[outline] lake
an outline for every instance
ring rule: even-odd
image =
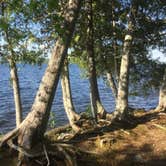
[[[10,75],[8,66],[2,63],[0,66],[0,133],[4,133],[11,130],[15,127],[15,110],[13,98],[13,94],[10,79]],[[21,95],[23,110],[24,118],[28,112],[29,112],[34,98],[39,85],[41,79],[46,67],[46,64],[44,64],[40,67],[35,65],[22,65],[18,64],[18,70],[20,82]],[[89,98],[89,83],[87,79],[82,77],[81,71],[77,65],[73,64],[70,67],[70,76],[72,92],[73,100],[75,107],[77,112],[85,111],[89,104],[90,103]],[[54,100],[52,107],[52,111],[55,113],[56,121],[56,126],[62,125],[68,123],[66,115],[64,111],[62,99],[62,95],[60,83],[59,83]],[[147,97],[137,96],[131,96],[129,99],[129,105],[136,108],[144,108],[147,110],[156,106],[158,102],[158,94],[152,94]],[[98,83],[101,100],[106,110],[109,112],[113,111],[115,103],[109,87],[105,83],[102,78],[98,79]]]

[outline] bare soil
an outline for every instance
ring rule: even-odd
[[[49,162],[51,166],[58,165],[58,166],[69,165],[71,159],[71,164],[76,162],[78,166],[145,166],[166,166],[166,112],[157,112],[152,110],[147,112],[143,110],[135,110],[131,117],[124,121],[117,121],[109,125],[106,121],[101,122],[95,129],[92,121],[81,122],[83,127],[84,127],[84,131],[79,133],[73,133],[69,126],[63,127],[59,130],[56,129],[48,132],[46,135],[46,139],[44,142],[46,146],[46,153],[48,153]],[[11,166],[15,166],[17,162],[16,158],[18,154],[12,150],[3,150],[3,154],[1,149],[0,154],[0,165]],[[28,166],[48,165],[48,160],[45,154],[41,157],[35,157],[30,160]],[[54,154],[52,153],[60,151],[62,153]],[[64,160],[68,160],[67,162]]]

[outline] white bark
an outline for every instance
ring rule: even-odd
[[[127,34],[125,37],[124,44],[123,53],[121,61],[120,73],[118,89],[118,93],[116,106],[116,110],[117,114],[122,115],[128,108],[128,87],[129,71],[129,63],[131,44],[132,40],[132,36]]]
[[[68,63],[66,59],[61,73],[61,83],[63,99],[63,102],[65,110],[66,113],[70,124],[73,129],[73,130],[78,131],[79,129],[79,127],[75,125],[75,122],[79,120],[80,118],[80,117],[75,111],[74,105],[73,105],[71,89],[70,82],[69,74]]]
[[[166,109],[166,68],[164,73],[162,82],[159,93],[159,101],[158,105],[156,109],[158,111],[165,111]]]
[[[16,123],[16,127],[17,127],[21,124],[22,118],[22,114],[21,99],[20,94],[19,81],[17,72],[17,68],[15,63],[10,57],[8,60],[10,68],[10,73],[12,82],[13,92],[15,107],[15,111]]]
[[[128,25],[127,32],[124,39],[124,43],[123,48],[121,61],[120,72],[118,87],[118,94],[117,99],[116,106],[114,114],[116,118],[122,119],[126,115],[128,114],[128,93],[129,75],[129,67],[130,53],[132,45],[133,35],[133,30],[135,19],[135,17],[137,13],[138,7],[138,3],[137,5],[136,1],[132,1],[130,12],[129,20]]]

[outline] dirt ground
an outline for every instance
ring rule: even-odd
[[[105,166],[166,166],[166,113],[152,112],[154,111],[148,112],[141,112],[137,111],[135,114],[135,118],[128,122],[122,122],[115,124],[113,124],[112,131],[104,131],[97,135],[98,136],[91,137],[81,141],[77,145],[83,149],[91,151],[96,152],[96,165]],[[90,159],[88,165],[93,165],[93,162],[90,164]]]
[[[135,110],[133,116],[126,121],[117,121],[109,125],[103,124],[99,127],[95,128],[90,128],[91,124],[87,124],[85,132],[74,134],[70,131],[70,128],[65,129],[65,133],[62,127],[62,130],[55,134],[55,130],[48,132],[46,136],[46,151],[48,154],[48,159],[45,154],[42,158],[34,158],[31,160],[33,164],[29,164],[28,166],[48,165],[48,160],[51,166],[58,165],[56,166],[71,165],[76,162],[78,166],[166,166],[166,112],[156,112],[152,110],[147,112],[140,110]],[[10,152],[3,154],[0,151],[0,165],[11,166],[15,166],[17,161],[15,155],[13,155],[13,151],[10,150]],[[57,151],[57,146],[59,151],[69,162],[65,162],[61,157],[57,160],[55,160],[56,157],[48,151]],[[58,157],[62,155],[57,154]]]

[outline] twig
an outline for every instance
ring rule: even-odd
[[[47,151],[46,152],[46,148],[44,144],[43,143],[43,148],[47,161],[47,166],[50,166],[50,162]]]
[[[46,135],[55,134],[53,135],[66,131],[69,127],[70,129],[70,125],[68,124],[64,126],[62,126],[48,131],[48,133],[47,131],[45,135],[48,136]]]
[[[63,143],[65,144],[61,143],[59,144],[58,145],[65,148],[68,148],[73,149],[71,148],[77,149],[78,152],[89,154],[95,155],[99,155],[99,153],[91,151],[82,150],[81,148],[76,148],[72,145],[71,144],[67,144]],[[56,146],[57,146],[57,145],[56,144]]]
[[[166,131],[166,128],[162,126],[157,124],[153,124],[154,126],[163,130]]]
[[[58,150],[62,152],[63,153],[65,157],[68,162],[67,165],[71,166],[75,166],[75,165],[72,161],[72,159],[69,155],[61,146],[57,145]]]
[[[124,130],[125,129],[120,129],[120,131],[128,135],[130,135],[130,133],[129,132]]]
[[[9,146],[10,147],[13,149],[14,149],[19,152],[23,154],[28,157],[32,158],[33,157],[37,157],[35,156],[34,155],[27,152],[22,148],[16,145],[11,141],[13,140],[9,140],[7,143]]]
[[[39,165],[43,165],[43,163],[36,159],[36,161],[35,159],[36,163],[41,164]]]

